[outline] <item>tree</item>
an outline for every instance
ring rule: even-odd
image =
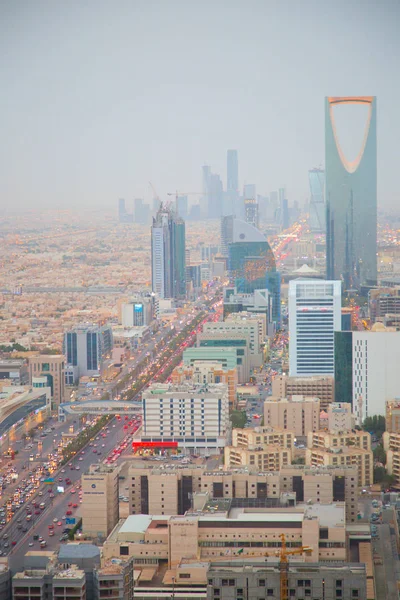
[[[303,457],[297,457],[292,460],[292,465],[305,465],[305,458]]]
[[[386,453],[382,445],[383,444],[379,444],[373,451],[374,459],[375,461],[383,464],[384,466],[386,463]]]
[[[230,417],[233,429],[234,428],[244,428],[247,420],[246,414],[244,411],[234,410],[232,412]]]
[[[368,432],[375,436],[379,439],[381,438],[383,433],[386,429],[385,417],[381,415],[374,415],[373,417],[367,417],[364,421],[363,426],[363,430]]]
[[[382,483],[385,477],[386,473],[386,469],[383,467],[374,467],[373,477],[374,481],[374,483]]]

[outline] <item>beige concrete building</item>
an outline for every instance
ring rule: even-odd
[[[333,502],[344,501],[346,505],[346,518],[348,522],[357,520],[358,471],[356,467],[321,467],[317,469],[300,465],[283,466],[279,471],[259,471],[256,464],[254,469],[232,468],[226,470],[209,471],[203,466],[196,466],[161,468],[141,468],[133,467],[129,469],[127,480],[130,491],[129,513],[134,514],[146,514],[173,515],[184,514],[193,507],[194,499],[199,493],[208,493],[211,499],[234,499],[236,503],[245,505],[254,501],[262,504],[290,502],[293,497],[299,502],[311,501],[329,504]]]
[[[398,485],[400,482],[400,433],[390,432],[387,431],[383,433],[382,441],[384,449],[386,452],[386,467],[389,474],[393,475],[396,479]]]
[[[55,407],[57,407],[64,401],[65,385],[64,379],[65,357],[62,355],[39,355],[37,356],[29,357],[29,382],[31,386],[34,378],[46,377],[48,384],[52,392],[52,400]]]
[[[225,464],[229,467],[245,467],[254,468],[262,470],[277,471],[286,466],[291,464],[292,460],[292,450],[280,448],[279,446],[265,445],[264,446],[255,448],[251,450],[247,448],[229,446],[225,448],[224,452],[225,460]]]
[[[236,397],[238,378],[236,369],[223,369],[220,362],[200,361],[196,361],[193,366],[179,366],[175,368],[171,375],[171,382],[176,385],[188,382],[203,384],[225,383],[228,387],[228,393],[229,405],[232,409],[236,404]]]
[[[82,475],[82,488],[83,494],[82,513],[83,529],[84,533],[96,538],[106,538],[118,521],[119,517],[119,504],[118,497],[119,493],[118,480],[119,468],[100,464],[98,465],[93,465],[89,468],[89,472]]]
[[[240,561],[247,556],[265,558],[270,553],[270,558],[276,560],[276,550],[280,545],[279,534],[285,534],[288,548],[296,548],[301,545],[309,546],[312,550],[309,554],[298,557],[300,561],[309,562],[346,560],[346,530],[345,507],[343,501],[327,505],[319,504],[305,504],[283,508],[233,508],[230,500],[211,500],[206,493],[202,509],[181,516],[132,515],[124,521],[120,521],[103,545],[103,559],[119,557],[122,553],[137,560],[168,560],[169,569],[178,566],[183,559],[208,561],[220,557],[231,557]]]
[[[291,430],[297,436],[306,436],[308,432],[318,430],[320,427],[319,415],[320,417],[320,399],[313,397],[306,397],[293,395],[290,399],[286,398],[268,397],[264,403],[264,421],[265,425]]]
[[[301,395],[307,397],[316,397],[320,399],[320,406],[321,410],[327,410],[328,405],[335,400],[334,389],[334,378],[330,376],[297,377],[292,376],[281,375],[274,378],[272,385],[272,396],[283,398],[290,398],[295,395]]]
[[[134,596],[134,580],[133,559],[124,560],[115,558],[112,560],[103,561],[102,567],[94,569],[94,587],[96,599],[119,600],[133,600]]]
[[[332,402],[328,407],[327,411],[328,419],[328,430],[332,432],[337,432],[350,430],[354,429],[355,425],[355,418],[352,412],[352,407],[350,403],[346,403]]]
[[[368,432],[355,430],[350,430],[348,431],[323,431],[309,432],[307,439],[307,447],[323,449],[349,447],[361,448],[367,451],[371,451],[371,436]]]
[[[87,600],[86,589],[86,577],[85,572],[72,564],[69,568],[51,567],[44,569],[36,569],[26,570],[16,573],[12,580],[12,591],[14,599],[27,600],[46,600],[49,598],[56,600]]]
[[[386,403],[385,417],[386,423],[386,431],[390,433],[400,433],[400,399],[387,400]]]
[[[233,429],[232,434],[232,445],[225,447],[224,451],[225,463],[226,467],[251,467],[259,470],[270,471],[280,470],[284,466],[291,464],[294,447],[294,432],[266,426],[254,428]]]
[[[240,313],[231,313],[225,321],[221,321],[205,323],[203,329],[203,335],[206,340],[210,334],[226,336],[224,337],[229,339],[232,335],[244,336],[249,340],[249,363],[251,368],[261,366],[263,360],[261,348],[266,335],[265,328],[265,321],[262,317],[258,318],[253,315],[247,317]]]
[[[373,484],[373,454],[370,450],[366,450],[362,448],[353,447],[317,448],[306,448],[306,465],[314,467],[328,466],[337,467],[353,467],[357,468],[358,478],[358,484],[362,487]]]

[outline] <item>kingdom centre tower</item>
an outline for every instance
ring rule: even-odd
[[[326,276],[328,280],[343,280],[345,289],[357,289],[363,284],[375,284],[377,279],[377,155],[376,128],[376,96],[352,96],[350,97],[325,97],[325,158],[326,180]],[[334,118],[334,108],[344,104],[353,104],[367,106],[368,116],[362,145],[358,154],[354,160],[348,161],[340,145]]]

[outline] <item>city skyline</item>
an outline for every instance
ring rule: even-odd
[[[111,207],[117,197],[152,199],[150,180],[163,200],[171,192],[201,191],[201,166],[206,162],[226,182],[226,148],[237,149],[239,157],[239,188],[254,181],[260,194],[286,186],[288,199],[302,201],[309,197],[307,171],[323,162],[324,134],[323,98],[328,94],[375,94],[379,100],[378,207],[395,207],[397,200],[394,132],[400,124],[394,100],[397,83],[392,77],[400,56],[395,27],[400,10],[390,1],[371,7],[365,16],[361,5],[340,2],[328,7],[311,0],[286,18],[288,6],[255,1],[251,9],[235,2],[228,14],[224,6],[213,6],[213,20],[207,19],[207,3],[200,9],[177,2],[137,6],[121,0],[118,11],[102,2],[82,7],[58,7],[43,0],[35,5],[26,4],[23,14],[20,5],[4,4],[1,41],[4,57],[1,107],[3,136],[0,210],[23,210],[31,207]],[[329,40],[339,40],[333,54]],[[70,29],[74,28],[74,43],[71,47]],[[44,11],[48,16],[44,22],[40,16]],[[283,29],[286,43],[280,44]],[[270,52],[279,46],[279,53]]]

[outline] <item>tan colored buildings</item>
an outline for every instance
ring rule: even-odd
[[[225,448],[224,454],[225,458],[225,464],[229,467],[245,467],[254,468],[262,470],[277,471],[283,467],[291,464],[292,460],[292,451],[288,449],[284,449],[277,446],[265,445],[261,447],[257,447],[251,450],[246,448],[229,446]]]
[[[232,434],[232,445],[225,447],[224,451],[225,463],[226,467],[248,467],[262,471],[273,471],[278,470],[284,466],[291,464],[294,447],[294,436],[293,432],[267,426],[263,427],[238,429],[233,429]]]
[[[82,513],[83,529],[84,533],[96,538],[106,538],[118,521],[119,517],[119,505],[118,496],[119,494],[118,481],[119,468],[100,464],[98,465],[93,465],[89,468],[89,472],[82,475],[82,486],[83,496]]]
[[[339,432],[354,429],[355,423],[355,418],[352,412],[352,407],[350,403],[332,402],[328,407],[327,411],[328,419],[328,430],[332,432],[333,431]]]
[[[32,386],[32,380],[41,377],[46,377],[48,384],[52,392],[52,399],[56,408],[64,401],[64,377],[65,357],[62,355],[37,355],[29,358],[29,382]]]
[[[391,432],[385,431],[382,438],[384,449],[386,452],[386,466],[388,473],[394,476],[398,485],[400,482],[400,433]]]
[[[336,447],[338,448],[306,448],[306,465],[314,467],[328,466],[335,467],[354,467],[357,469],[359,485],[363,487],[373,483],[373,455],[371,451],[360,448]]]
[[[240,561],[247,556],[264,558],[269,552],[272,559],[276,559],[276,550],[280,545],[279,534],[285,533],[288,548],[296,548],[303,544],[309,546],[312,550],[309,554],[298,557],[300,561],[309,562],[346,560],[346,531],[345,504],[341,502],[325,505],[316,503],[285,507],[265,508],[233,508],[230,501],[218,500],[211,500],[205,495],[203,509],[181,516],[133,515],[118,524],[103,546],[103,559],[119,557],[122,553],[137,560],[167,560],[170,568],[178,566],[183,559],[208,561],[220,557],[231,557]]]
[[[221,363],[217,362],[203,361],[200,360],[195,362],[193,366],[179,366],[175,368],[171,375],[171,380],[174,385],[181,384],[185,382],[189,382],[203,384],[225,383],[228,387],[228,396],[230,409],[236,405],[236,395],[238,379],[236,369],[225,369],[221,368]]]
[[[357,467],[322,467],[317,469],[300,465],[283,466],[279,471],[260,471],[256,465],[253,469],[233,468],[226,470],[207,471],[205,466],[194,466],[166,468],[141,468],[133,467],[129,469],[127,480],[130,491],[130,514],[144,514],[175,515],[184,514],[194,506],[194,499],[198,494],[207,493],[211,499],[234,499],[236,503],[250,503],[254,501],[266,505],[270,502],[291,502],[291,498],[295,498],[298,503],[307,501],[327,503],[342,501],[346,502],[346,521],[356,521],[357,515],[358,472]]]
[[[320,413],[320,400],[317,398],[292,395],[290,399],[286,398],[268,397],[264,403],[264,423],[268,426],[281,428],[290,430],[297,436],[306,436],[308,432],[318,430],[320,427],[319,417]]]
[[[129,559],[125,561],[119,558],[114,558],[113,560],[103,561],[101,568],[94,569],[94,578],[95,598],[99,599],[116,600],[133,600],[134,596],[134,581],[133,560]]]
[[[400,433],[400,399],[387,400],[386,403],[385,417],[386,423],[386,431],[390,433]]]
[[[330,376],[297,377],[281,375],[274,378],[272,385],[272,396],[283,398],[291,398],[292,396],[301,395],[307,397],[316,397],[320,399],[320,406],[321,410],[327,410],[328,405],[335,400],[334,391],[334,378]]]
[[[371,435],[367,432],[355,430],[351,430],[349,431],[323,431],[309,432],[307,439],[307,444],[308,448],[318,448],[323,449],[349,447],[361,448],[367,451],[371,451]]]
[[[353,430],[347,431],[325,431],[309,432],[307,439],[306,462],[308,466],[318,467],[323,466],[342,467],[344,466],[357,468],[358,474],[358,485],[363,486],[373,484],[373,453],[371,449],[371,436],[368,432]]]
[[[86,589],[86,577],[85,572],[73,565],[68,568],[55,568],[26,570],[15,574],[12,580],[12,588],[13,598],[27,600],[45,600],[50,597],[56,600],[87,600]]]

